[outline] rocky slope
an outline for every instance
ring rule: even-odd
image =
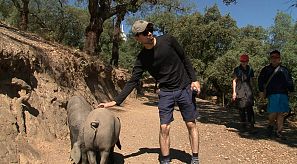
[[[33,34],[24,32],[4,24],[0,23],[0,123],[0,161],[4,163],[18,163],[22,159],[38,160],[40,156],[33,146],[28,142],[29,138],[35,138],[41,141],[52,141],[56,139],[64,139],[68,134],[65,106],[70,96],[75,95],[81,95],[85,97],[90,104],[94,104],[111,99],[122,84],[126,76],[124,71],[105,67],[99,58],[88,56],[81,52],[55,43],[47,41]]]

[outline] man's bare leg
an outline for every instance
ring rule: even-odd
[[[282,133],[284,120],[284,114],[283,112],[279,112],[278,114],[277,112],[277,119],[276,117],[277,126],[276,137],[282,139],[282,140],[286,140],[286,139],[285,135],[284,137]]]
[[[199,135],[198,128],[195,122],[193,121],[189,122],[186,122],[186,125],[188,129],[189,134],[190,146],[191,144],[192,153],[199,153]]]
[[[166,160],[170,161],[170,156],[169,158],[170,152],[170,138],[169,134],[170,130],[170,124],[163,124],[161,125],[160,125],[159,142],[161,151],[161,155],[162,155],[164,159],[162,160]]]
[[[269,113],[268,118],[269,124],[267,130],[268,130],[267,133],[268,137],[271,137],[272,136],[274,131],[274,127],[276,124],[277,113]]]
[[[282,112],[278,113],[276,118],[277,126],[277,132],[281,132],[283,129],[284,115],[284,114],[285,113]]]
[[[189,135],[189,139],[192,151],[192,157],[191,164],[199,164],[199,158],[198,153],[199,155],[199,133],[198,128],[195,121],[189,121],[191,122],[186,122],[186,125],[188,129]]]
[[[273,126],[276,125],[277,113],[273,112],[275,113],[269,113],[268,117],[269,121],[269,125]]]

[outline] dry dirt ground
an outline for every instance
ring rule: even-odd
[[[225,109],[218,106],[214,105],[207,101],[199,100],[198,105],[201,118],[198,123],[200,134],[200,151],[199,153],[201,164],[241,164],[250,163],[254,164],[258,163],[265,164],[297,164],[297,131],[296,127],[290,126],[286,122],[285,127],[285,133],[288,138],[285,142],[274,138],[266,138],[265,131],[266,121],[264,116],[257,115],[256,131],[253,134],[239,131],[238,115],[234,109]],[[159,124],[156,95],[146,95],[146,97],[135,99],[130,99],[126,101],[123,107],[118,107],[110,109],[121,119],[122,127],[120,138],[123,150],[115,149],[116,164],[157,164],[159,155],[158,133],[159,129]],[[188,134],[184,123],[178,110],[175,110],[174,117],[170,134],[171,138],[171,151],[172,163],[176,164],[189,163],[191,156],[191,150],[188,141]],[[32,142],[40,152],[40,163],[63,164],[68,164],[72,163],[68,160],[70,149],[70,143],[69,138],[65,140],[56,140],[52,142],[34,140],[30,139],[28,142]]]
[[[62,106],[67,97],[78,93],[88,98],[89,102],[96,100],[105,100],[114,96],[115,90],[110,72],[106,71],[101,62],[97,62],[84,54],[45,40],[35,35],[23,32],[0,23],[0,72],[2,80],[10,82],[15,77],[28,83],[33,89],[32,96],[26,106],[25,118],[23,118],[28,137],[22,138],[16,125],[20,125],[11,112],[13,103],[11,99],[18,97],[16,93],[9,97],[10,89],[6,90],[1,87],[0,102],[1,111],[0,116],[0,164],[5,163],[2,159],[16,163],[27,164],[70,164],[69,158],[70,146],[69,134],[66,124],[66,113]],[[257,133],[251,134],[238,131],[238,116],[234,109],[225,109],[214,105],[206,101],[200,100],[198,104],[201,117],[198,123],[200,134],[200,159],[202,164],[231,163],[246,163],[293,164],[297,163],[297,129],[286,124],[285,133],[288,137],[288,141],[281,141],[274,139],[268,139],[265,135],[266,119],[262,116],[258,116],[256,127]],[[157,164],[159,153],[158,135],[159,127],[158,111],[156,105],[156,95],[147,95],[143,98],[127,100],[123,107],[119,107],[112,110],[121,120],[122,124],[121,136],[122,150],[115,149],[116,164]],[[191,155],[187,131],[179,112],[175,111],[174,116],[176,120],[172,123],[171,138],[171,148],[172,164],[189,163]],[[19,102],[19,109],[24,109]]]

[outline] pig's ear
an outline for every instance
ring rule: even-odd
[[[72,149],[71,148],[70,156],[74,163],[77,164],[78,164],[81,158],[81,151],[80,146],[78,142],[75,142]]]

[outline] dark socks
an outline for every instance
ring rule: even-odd
[[[198,157],[198,153],[193,153],[193,157]]]

